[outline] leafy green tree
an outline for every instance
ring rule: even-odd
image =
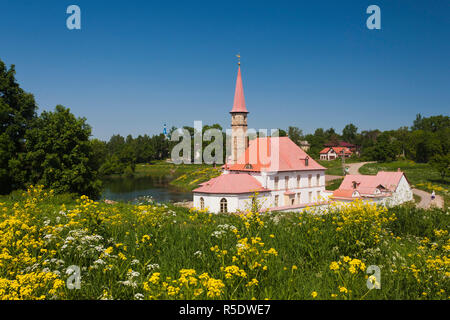
[[[100,166],[99,170],[99,174],[102,176],[106,176],[114,174],[123,174],[126,167],[126,165],[121,162],[117,156],[118,155],[113,155],[107,157],[104,163]]]
[[[115,154],[119,154],[121,150],[125,144],[125,138],[118,134],[111,136],[111,137],[107,145],[108,147],[109,153],[110,155]]]
[[[15,78],[15,67],[13,64],[8,70],[4,64],[0,59],[0,193],[4,194],[8,193],[14,189],[22,187],[26,176],[22,173],[21,164],[23,155],[19,155],[24,151],[24,138],[26,130],[29,128],[31,121],[35,118],[37,107],[33,95],[20,88]]]
[[[421,114],[417,114],[412,127],[411,126],[412,131],[418,130],[422,130],[432,132],[436,132],[446,128],[450,127],[450,117],[441,115],[435,116],[431,116],[427,118],[422,117]]]
[[[328,143],[334,143],[334,144],[338,143],[340,137],[339,136],[336,132],[334,128],[329,128],[329,129],[325,131],[325,133],[326,139]]]
[[[105,163],[105,162],[108,157],[108,150],[107,143],[98,139],[91,139],[90,142],[92,147],[93,153],[93,161],[95,161],[96,165],[97,168],[101,167],[101,165]]]
[[[34,120],[32,126],[25,134],[27,152],[25,160],[29,171],[29,181],[34,184],[41,184],[60,193],[71,193],[84,194],[95,198],[100,194],[101,182],[97,178],[98,163],[94,160],[94,152],[92,144],[89,140],[91,129],[84,118],[76,118],[68,108],[58,105],[53,112],[44,111],[38,118]]]
[[[302,130],[297,127],[289,126],[288,131],[288,137],[295,143],[300,146],[300,142],[305,139],[303,139],[303,134]]]
[[[435,154],[442,154],[442,149],[441,142],[436,134],[432,132],[421,130],[417,130],[412,133],[412,139],[414,146],[414,153],[413,157],[416,162],[427,163]]]
[[[376,143],[372,146],[365,149],[364,153],[364,157],[369,160],[374,160],[384,162],[390,162],[396,160],[397,156],[400,152],[400,148],[396,141],[392,136],[392,132],[385,131],[378,136]]]
[[[308,134],[305,136],[305,140],[307,140],[310,144],[310,148],[308,152],[309,155],[316,158],[319,156],[319,153],[324,147],[325,142],[327,142],[327,137],[323,128],[319,128],[315,130],[314,134]]]
[[[366,130],[361,132],[359,140],[359,146],[360,144],[364,153],[364,148],[367,148],[375,145],[377,138],[381,133],[381,131],[379,130]]]
[[[280,137],[284,137],[288,136],[287,132],[286,131],[282,129],[278,129],[279,130],[279,134],[278,136]]]
[[[395,149],[393,145],[386,142],[380,142],[382,143],[378,143],[374,146],[367,148],[366,152],[365,153],[365,157],[371,160],[374,160],[382,162],[390,162],[395,160],[396,158],[396,154]]]
[[[450,175],[450,153],[449,153],[445,155],[436,155],[429,161],[430,165],[438,171],[442,179]]]
[[[354,143],[356,142],[357,132],[358,129],[354,124],[350,123],[345,126],[342,132],[342,136],[343,140],[350,143]]]

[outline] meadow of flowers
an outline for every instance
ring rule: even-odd
[[[136,205],[120,203],[112,205],[93,201],[84,196],[74,200],[66,195],[55,195],[39,186],[0,199],[0,298],[5,299],[449,299],[450,254],[449,212],[436,209],[426,211],[407,206],[387,209],[357,202],[341,207],[331,207],[327,213],[321,214],[308,210],[302,213],[260,213],[255,209],[237,214],[215,215],[202,211],[146,202]],[[75,272],[69,266],[79,266],[81,275],[79,289],[66,286]],[[373,265],[379,268],[381,278],[376,278],[367,272]],[[368,282],[374,285],[369,290]]]

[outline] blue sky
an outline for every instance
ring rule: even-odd
[[[52,110],[57,103],[68,107],[78,116],[86,117],[95,138],[108,139],[113,134],[131,135],[161,133],[164,122],[169,126],[193,125],[193,120],[201,120],[206,124],[219,123],[225,128],[229,127],[237,68],[235,53],[241,52],[245,94],[250,128],[286,128],[290,125],[297,126],[309,133],[320,127],[341,130],[350,121],[360,129],[392,129],[411,124],[418,112],[426,116],[450,113],[450,1],[391,0],[387,1],[111,1],[68,1],[56,0],[38,1],[0,0],[0,57],[7,65],[15,64],[19,82],[24,89],[34,94],[40,110]],[[82,13],[82,30],[66,29],[66,8],[73,3],[79,5]],[[381,9],[381,30],[367,30],[366,25],[366,7],[376,3]]]

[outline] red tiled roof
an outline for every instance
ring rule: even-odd
[[[338,141],[337,143],[331,142],[325,143],[324,146],[328,147],[332,147],[336,146],[341,147],[357,147],[356,145],[343,141]]]
[[[359,198],[359,192],[357,192],[358,195],[355,194],[356,197],[353,197],[353,194],[355,190],[351,189],[338,189],[333,192],[333,197],[336,198]]]
[[[326,147],[328,148],[324,148],[320,153],[321,154],[326,154],[332,149],[338,154],[342,154],[342,150],[344,150],[345,154],[352,154],[352,151],[350,150],[346,147]]]
[[[393,192],[396,190],[401,178],[405,174],[402,172],[387,172],[381,171],[374,175],[346,175],[343,181],[338,189],[333,192],[333,197],[342,197],[349,193],[349,191],[355,190],[353,187],[356,182],[356,190],[363,196],[378,196],[381,194],[375,194],[377,189],[386,189],[386,191]]]
[[[263,138],[258,138],[250,141],[250,145],[245,151],[243,155],[239,158],[236,164],[232,164],[227,166],[229,170],[236,171],[287,171],[310,170],[324,170],[326,169],[314,160],[288,137],[267,137]],[[275,154],[271,158],[271,154],[272,142],[274,151],[278,148],[278,160]],[[251,164],[251,166],[247,166],[247,164]],[[305,164],[307,160],[308,165]]]
[[[352,154],[352,151],[350,150],[346,147],[332,147],[335,152],[339,154],[341,154],[343,150],[345,154]]]
[[[237,194],[246,193],[261,192],[268,191],[268,189],[262,187],[258,180],[249,174],[245,173],[237,174],[239,173],[230,173],[228,174],[223,174],[206,182],[201,184],[198,188],[194,189],[193,192],[198,193],[207,193],[230,194]]]
[[[376,176],[384,187],[391,191],[395,191],[400,181],[400,180],[404,174],[400,171],[395,172],[391,172],[379,171]]]
[[[356,145],[343,141],[339,141],[339,146],[342,147],[356,147]]]

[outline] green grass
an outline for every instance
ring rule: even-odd
[[[164,177],[168,179],[170,184],[171,185],[180,189],[189,191],[195,189],[199,184],[219,175],[221,171],[221,167],[219,166],[214,167],[206,164],[181,164],[177,165],[163,161],[155,161],[154,163],[148,164],[137,164],[135,172],[135,177],[142,177],[148,176],[157,177]]]
[[[343,176],[342,161],[341,159],[338,159],[329,161],[323,160],[317,160],[318,163],[323,166],[327,168],[325,172],[325,174],[330,175],[336,175]],[[351,163],[356,163],[361,161],[358,159],[346,159],[345,162],[346,164]]]
[[[213,215],[171,206],[118,204],[111,205],[83,200],[76,202],[69,195],[64,209],[60,205],[65,196],[47,197],[37,194],[27,197],[2,198],[0,206],[0,237],[6,241],[0,242],[1,257],[0,280],[9,293],[19,291],[14,285],[10,289],[7,284],[30,267],[39,272],[45,268],[58,272],[64,284],[67,279],[66,268],[71,265],[80,266],[82,274],[80,290],[70,290],[63,286],[58,289],[56,299],[136,299],[138,293],[145,299],[157,298],[164,299],[208,298],[205,291],[198,296],[193,296],[193,290],[172,281],[180,278],[180,269],[195,269],[196,277],[205,272],[225,285],[219,299],[313,299],[312,292],[317,292],[317,299],[447,299],[450,288],[449,279],[445,275],[448,265],[435,270],[427,260],[446,256],[445,246],[449,239],[450,217],[441,210],[422,210],[409,206],[396,207],[374,216],[375,210],[361,207],[347,215],[339,211],[322,216],[305,213],[275,213],[245,218],[234,215]],[[362,260],[366,266],[375,265],[380,267],[382,289],[369,291],[366,286],[366,273],[360,269],[354,275],[342,265],[338,274],[329,269],[332,261],[341,261],[343,256]],[[229,279],[221,267],[236,265],[248,275],[244,278],[233,276]],[[43,285],[31,286],[31,297],[44,295],[48,300],[52,297],[44,283],[38,282]],[[147,291],[144,286],[155,272],[160,273],[161,280]],[[238,241],[247,239],[251,249],[238,256]],[[178,294],[170,295],[163,285],[163,281],[182,289]],[[251,287],[246,285],[251,279],[258,279],[258,285]],[[277,254],[264,255],[264,250],[275,249]],[[418,269],[418,282],[411,268]],[[50,241],[43,241],[48,234],[53,234]],[[343,286],[352,293],[339,292]],[[28,283],[24,283],[19,289],[28,289]],[[254,262],[262,263],[259,267],[252,268]],[[231,231],[231,225],[237,229],[236,234]],[[131,276],[131,272],[138,272],[136,276]],[[239,257],[234,262],[232,256]],[[337,230],[339,224],[343,229]]]
[[[419,195],[415,194],[413,194],[414,202],[416,203],[420,203],[421,199],[421,197]]]
[[[444,197],[445,205],[446,207],[450,205],[450,176],[442,179],[439,173],[427,163],[418,163],[408,160],[398,161],[386,163],[370,163],[361,167],[359,171],[363,174],[375,174],[379,171],[397,171],[398,168],[405,173],[406,177],[413,187],[430,192],[434,191]]]
[[[326,186],[326,190],[328,190],[332,191],[338,189],[341,184],[343,180],[344,179],[336,179],[328,182]]]
[[[211,167],[210,165],[202,164],[180,164],[178,165],[161,160],[159,161],[155,161],[151,163],[143,164],[136,164],[135,175],[138,176],[170,176],[175,178],[183,174],[189,173],[197,170]]]

